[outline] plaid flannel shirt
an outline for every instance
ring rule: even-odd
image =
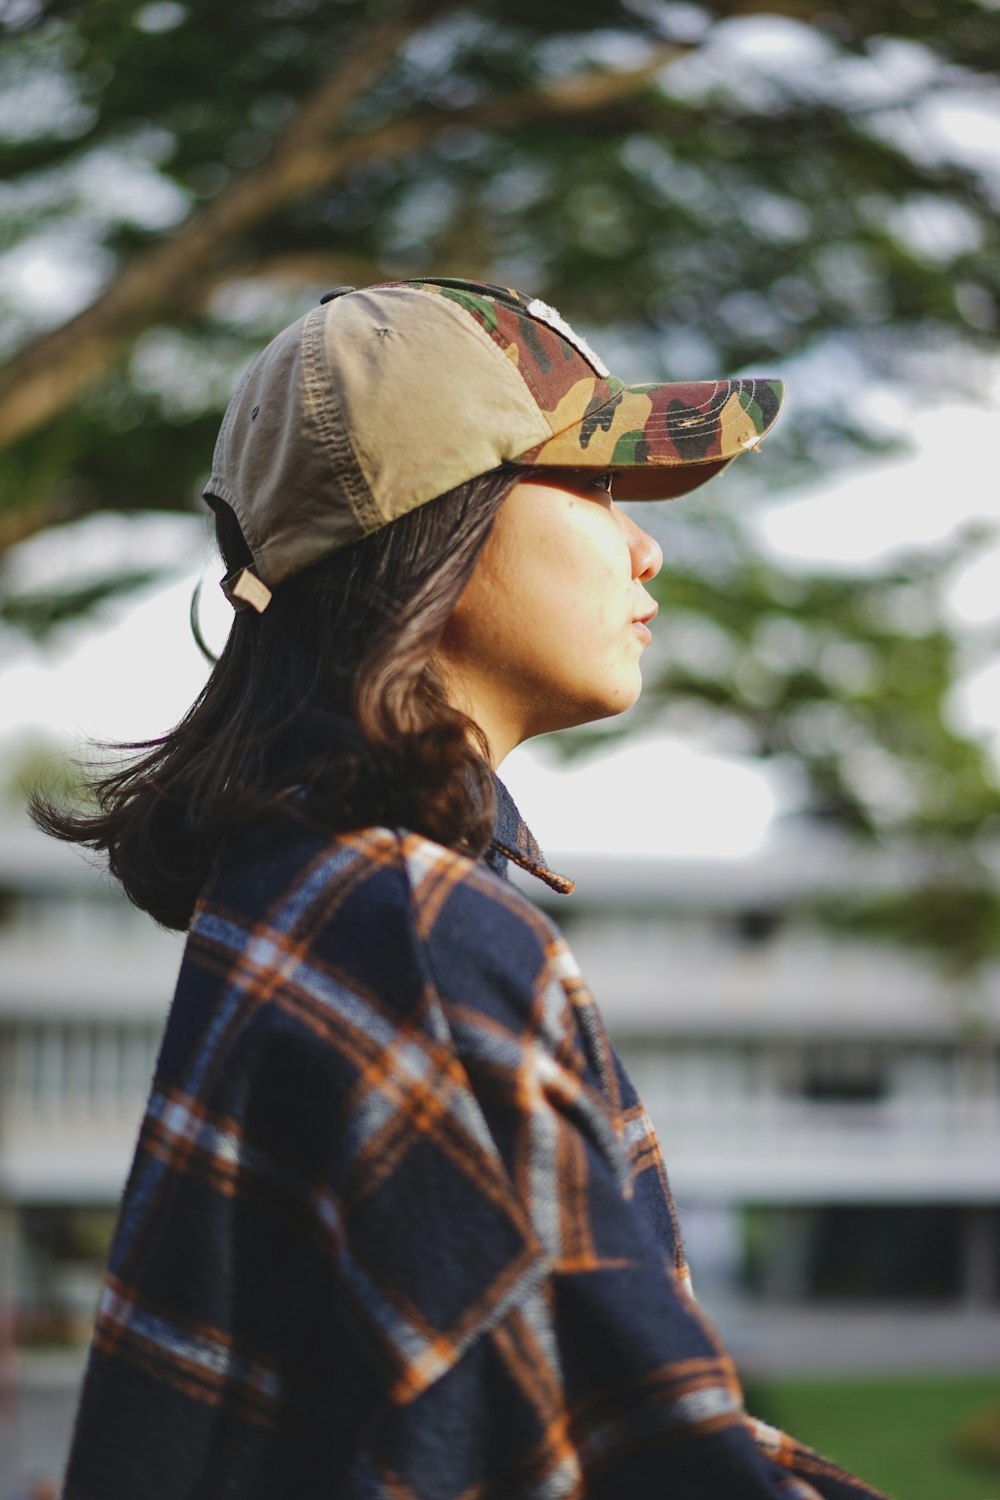
[[[564,891],[573,884],[550,871],[500,782],[493,846],[479,863],[408,831],[374,827],[333,837],[298,819],[245,840],[226,857],[196,910],[112,1244],[72,1438],[63,1500],[270,1500],[321,1495],[333,1500],[854,1500],[877,1493],[828,1460],[747,1415],[733,1362],[695,1299],[657,1140],[565,941],[551,921],[504,878],[508,857]]]

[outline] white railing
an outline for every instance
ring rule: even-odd
[[[1000,1105],[994,1100],[895,1102],[879,1105],[822,1104],[778,1099],[707,1100],[682,1104],[653,1095],[643,1100],[656,1129],[675,1189],[692,1198],[719,1201],[962,1201],[1000,1198]]]

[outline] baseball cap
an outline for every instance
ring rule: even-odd
[[[616,499],[672,499],[702,485],[771,430],[783,398],[782,382],[762,377],[627,385],[616,377],[553,307],[512,289],[476,281],[430,277],[361,288],[338,287],[276,337],[246,370],[225,413],[204,498],[225,501],[235,513],[254,562],[223,580],[223,589],[236,608],[265,609],[275,587],[314,563],[472,478],[505,464],[614,472]]]

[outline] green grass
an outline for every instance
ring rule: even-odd
[[[811,1377],[752,1380],[747,1383],[747,1407],[752,1413],[778,1426],[897,1500],[1000,1500],[1000,1469],[974,1465],[956,1454],[951,1446],[957,1431],[974,1412],[1000,1401],[1000,1370],[996,1375],[952,1376]]]

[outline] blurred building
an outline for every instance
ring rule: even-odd
[[[552,862],[577,880],[571,899],[533,891],[556,917],[605,1016],[606,1023],[657,1130],[678,1205],[697,1291],[702,1300],[723,1309],[733,1300],[950,1304],[1000,1315],[1000,972],[951,982],[924,956],[831,933],[808,913],[818,899],[897,884],[905,873],[883,856],[858,850],[816,826],[792,826],[756,858],[738,861],[661,861],[574,857]]]
[[[803,913],[816,894],[894,876],[806,829],[755,859],[737,862],[628,861],[593,857],[556,860],[578,880],[572,898],[552,897],[536,880],[515,875],[533,897],[550,907],[565,932],[657,1128],[682,1217],[697,1292],[707,1306],[844,1301],[944,1305],[1000,1314],[1000,975],[949,985],[924,960],[823,934]],[[0,828],[0,1283],[3,1310],[21,1348],[82,1345],[88,1336],[105,1251],[137,1136],[183,944],[115,896],[106,877],[76,853],[15,820]]]
[[[135,1145],[183,945],[181,937],[163,932],[113,892],[110,880],[74,850],[46,837],[8,811],[0,828],[0,1286],[8,1318],[12,1308],[17,1341],[28,1346],[78,1343],[88,1337],[110,1232]]]

